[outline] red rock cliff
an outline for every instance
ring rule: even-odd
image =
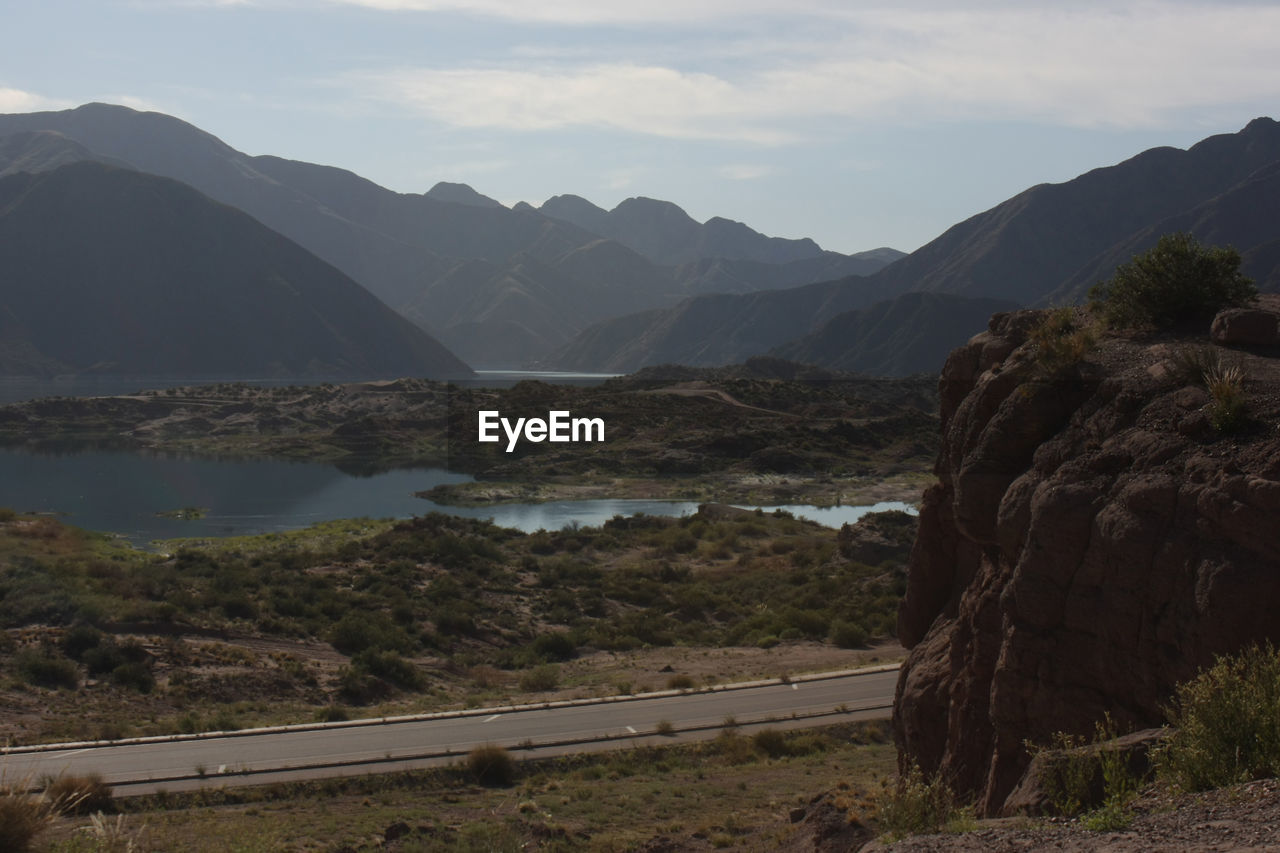
[[[1159,725],[1174,686],[1220,655],[1261,637],[1280,641],[1280,362],[1272,351],[1229,350],[1202,340],[1203,353],[1243,367],[1250,421],[1235,433],[1223,434],[1210,424],[1208,395],[1187,363],[1187,341],[1107,337],[1078,364],[1051,375],[1035,363],[1035,344],[1026,341],[1042,315],[1028,311],[993,316],[989,330],[950,355],[942,377],[943,446],[935,469],[939,481],[925,492],[899,623],[899,637],[911,651],[899,680],[893,723],[903,757],[930,773],[940,769],[960,793],[976,796],[982,812],[997,813],[1028,762],[1024,739],[1045,742],[1054,731],[1090,733],[1107,711],[1123,726]]]

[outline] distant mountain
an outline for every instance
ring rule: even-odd
[[[1015,303],[992,299],[963,297],[950,294],[914,292],[835,316],[816,331],[774,349],[768,354],[790,361],[870,375],[896,377],[924,373],[939,374],[949,353],[985,328],[992,314],[1017,308]]]
[[[700,224],[678,206],[670,202],[641,197],[629,198],[607,212],[586,200],[574,195],[561,195],[547,200],[540,208],[540,213],[623,243],[658,264],[676,265],[708,258],[725,258],[777,264],[823,256],[824,252],[813,240],[766,237],[739,222],[717,217]]]
[[[563,345],[577,332],[602,319],[646,308],[659,298],[671,305],[680,295],[668,271],[654,266],[636,253],[614,241],[598,239],[545,263],[532,256],[516,257],[503,265],[479,260],[463,261],[433,282],[402,310],[407,317],[439,327],[441,341],[476,367],[499,367],[524,363],[531,353],[542,353]]]
[[[832,282],[813,284],[782,291],[762,291],[741,295],[708,295],[689,298],[670,308],[614,318],[591,326],[547,357],[543,365],[554,369],[629,373],[642,367],[663,364],[714,366],[738,363],[813,331],[815,317],[832,317],[843,312],[870,304],[880,298],[863,277]]]
[[[509,209],[463,184],[438,183],[426,194],[394,193],[347,170],[237,151],[210,134],[173,117],[102,104],[89,104],[70,111],[0,115],[0,137],[52,131],[76,146],[84,159],[102,159],[184,182],[216,200],[237,207],[327,261],[434,335],[463,342],[475,353],[493,344],[517,364],[536,358],[611,312],[670,306],[688,294],[791,286],[829,277],[872,272],[891,259],[881,250],[854,257],[823,251],[812,241],[771,239],[729,219],[697,224],[673,203],[634,198],[603,215],[604,233],[521,204]],[[448,297],[450,304],[471,306],[469,314],[432,303],[465,277],[455,271],[472,260],[495,267],[485,287],[500,288],[503,280],[523,280],[537,266],[537,304],[528,317],[513,318],[461,293]],[[604,262],[607,251],[581,252],[603,237],[631,248],[626,265],[616,268]],[[592,303],[586,312],[551,309],[584,297]],[[589,219],[593,204],[559,204],[560,211],[576,209]],[[544,329],[525,320],[545,316]],[[55,156],[73,159],[77,155],[68,148]],[[676,263],[697,264],[675,270]]]
[[[0,182],[0,373],[96,372],[145,375],[250,377],[308,375],[456,377],[470,375],[470,369],[433,339],[395,313],[344,274],[241,211],[219,203],[174,180],[86,161],[39,173],[14,173]]]
[[[767,352],[788,340],[813,333],[841,312],[868,307],[874,302],[921,290],[1030,305],[1079,300],[1089,287],[1169,230],[1189,229],[1208,242],[1234,244],[1244,252],[1246,270],[1266,288],[1280,288],[1280,218],[1274,215],[1277,203],[1277,165],[1280,161],[1280,122],[1259,117],[1238,133],[1213,136],[1187,150],[1155,148],[1114,166],[1097,169],[1062,184],[1036,186],[953,227],[917,251],[866,277],[850,277],[790,290],[764,290],[738,296],[688,299],[671,308],[591,328],[547,359],[546,365],[584,369],[616,369],[675,360],[694,365],[716,365]]]
[[[746,293],[768,289],[786,289],[806,284],[854,276],[868,276],[906,255],[888,247],[845,256],[834,253],[782,263],[770,263],[740,259],[706,258],[683,264],[675,268],[674,277],[683,292],[689,295],[720,293]]]

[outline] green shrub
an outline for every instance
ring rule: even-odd
[[[79,671],[75,663],[51,648],[36,649],[28,647],[17,654],[15,661],[15,667],[20,678],[26,683],[41,687],[75,689],[79,682]]]
[[[60,647],[67,656],[75,660],[83,662],[85,653],[98,647],[103,641],[105,635],[94,626],[86,624],[78,624],[69,629],[60,641]]]
[[[1169,718],[1175,728],[1164,749],[1156,755],[1159,772],[1186,790],[1196,791],[1231,785],[1243,781],[1280,775],[1280,655],[1270,643],[1264,646],[1252,646],[1236,655],[1220,657],[1213,666],[1177,688]]]
[[[691,689],[695,686],[695,682],[691,676],[683,674],[678,674],[670,677],[667,681],[667,688],[673,690],[686,690]]]
[[[406,632],[388,616],[380,612],[359,612],[353,610],[344,615],[334,626],[330,634],[330,640],[335,649],[345,654],[354,655],[367,649],[399,651],[404,652],[412,645]]]
[[[553,632],[540,635],[534,641],[532,645],[534,654],[544,661],[568,661],[577,654],[577,645],[567,633],[561,632]]]
[[[149,693],[154,689],[155,679],[149,667],[143,663],[135,662],[127,662],[115,668],[111,673],[112,682],[120,686],[133,689],[140,693]]]
[[[832,623],[829,639],[831,643],[842,649],[849,649],[860,648],[866,645],[868,638],[867,632],[861,625],[843,620],[837,620]]]
[[[418,667],[394,651],[384,650],[366,649],[355,656],[352,661],[352,667],[381,679],[405,690],[420,690],[425,684],[425,679]]]
[[[520,689],[525,692],[541,692],[553,690],[558,686],[560,673],[558,667],[552,664],[542,664],[531,669],[522,674],[519,680]]]
[[[516,772],[516,763],[505,748],[494,744],[486,744],[476,747],[469,753],[467,761],[468,770],[476,782],[487,787],[506,787],[513,784]]]
[[[1098,284],[1090,291],[1090,307],[1115,328],[1147,327],[1164,328],[1191,321],[1206,321],[1223,307],[1246,304],[1257,296],[1257,291],[1251,280],[1239,273],[1240,255],[1232,248],[1204,247],[1189,233],[1173,233],[1161,237],[1156,246],[1119,267],[1108,282]]]

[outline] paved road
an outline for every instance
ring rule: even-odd
[[[661,722],[670,722],[681,738],[714,736],[731,716],[740,725],[818,725],[843,720],[887,716],[897,677],[895,670],[746,688],[529,710],[494,709],[484,712],[373,725],[314,727],[309,730],[168,740],[107,746],[70,745],[64,748],[12,752],[0,757],[0,778],[21,779],[66,773],[100,772],[109,784],[132,793],[158,789],[181,790],[210,785],[232,785],[405,769],[455,761],[480,743],[497,743],[539,755],[587,751],[671,740],[655,733]]]

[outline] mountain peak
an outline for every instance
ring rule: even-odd
[[[442,181],[434,185],[425,195],[429,197],[440,201],[485,208],[495,208],[504,207],[501,203],[478,192],[465,183],[454,183]]]

